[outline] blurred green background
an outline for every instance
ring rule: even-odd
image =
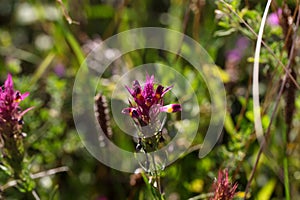
[[[25,139],[28,167],[32,174],[62,166],[68,167],[68,171],[35,179],[35,190],[41,199],[92,199],[96,200],[115,199],[153,199],[141,177],[113,170],[103,165],[88,153],[81,142],[75,128],[72,113],[72,89],[77,71],[89,52],[100,42],[120,32],[139,27],[162,27],[182,32],[201,44],[219,68],[227,92],[227,114],[223,132],[216,147],[203,159],[198,159],[198,151],[193,151],[166,168],[162,175],[162,183],[167,199],[174,200],[191,198],[198,195],[212,192],[211,186],[220,169],[228,168],[231,180],[238,183],[236,199],[241,199],[255,161],[259,147],[254,130],[254,122],[251,91],[253,58],[256,38],[254,32],[258,33],[259,26],[266,1],[242,0],[230,0],[228,5],[222,1],[198,0],[146,0],[142,1],[132,0],[79,0],[75,1],[35,0],[0,0],[0,77],[3,84],[8,72],[12,74],[17,89],[22,92],[30,91],[30,96],[21,104],[21,108],[34,107],[24,118],[24,132],[28,133]],[[285,199],[283,171],[283,159],[288,156],[289,164],[290,192],[293,199],[300,198],[299,127],[299,114],[300,100],[297,89],[292,102],[282,95],[271,129],[271,136],[268,148],[272,153],[271,157],[262,155],[252,183],[250,199]],[[265,34],[263,38],[274,54],[263,48],[261,53],[260,90],[262,105],[262,121],[264,130],[267,130],[284,70],[278,63],[278,59],[286,65],[288,61],[285,43],[286,35],[284,27],[268,23],[265,28]],[[160,62],[173,67],[189,79],[196,92],[201,112],[201,118],[197,137],[194,143],[195,148],[199,145],[209,124],[210,114],[210,97],[204,82],[195,75],[192,67],[184,60],[156,50],[138,50],[123,56],[128,68],[151,62]],[[112,121],[113,141],[125,148],[134,149],[135,145],[131,138],[123,134]],[[14,186],[1,192],[4,199],[29,199],[28,194],[19,192]],[[291,130],[289,134],[290,140],[285,143],[284,136],[289,125],[285,120],[285,112],[287,102],[295,108],[288,115],[293,116]],[[110,71],[105,74],[105,80],[110,84],[116,72],[121,73],[124,66],[116,62]],[[292,18],[296,10],[298,1],[286,1]],[[274,1],[269,12],[276,12],[285,1]],[[0,184],[3,185],[12,179],[1,171],[0,176]],[[109,87],[100,92],[109,97],[111,91]],[[299,66],[294,64],[294,72],[299,75]],[[299,60],[297,53],[295,62]]]

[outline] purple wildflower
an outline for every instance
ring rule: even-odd
[[[231,62],[238,62],[236,63],[240,62],[241,58],[242,60],[242,55],[243,51],[242,53],[241,51],[237,49],[233,49],[233,50],[228,51],[227,56],[227,60]]]
[[[248,47],[249,49],[249,40],[245,37],[239,37],[237,41],[236,42],[235,47],[226,53],[226,58],[225,69],[228,74],[229,74],[230,80],[231,82],[235,82],[237,81],[239,77],[238,66],[242,59],[247,49]]]
[[[21,109],[19,106],[20,102],[26,98],[29,94],[28,92],[22,94],[18,91],[15,91],[13,87],[13,82],[12,78],[10,74],[8,74],[7,78],[4,84],[5,85],[0,88],[0,137],[3,139],[11,137],[21,133],[22,122],[22,118],[25,113],[31,109],[32,108],[29,108],[23,111]]]
[[[277,11],[269,14],[267,18],[267,24],[271,26],[279,26],[280,24],[280,18],[282,14],[282,9],[278,9]]]
[[[218,178],[213,185],[214,192],[214,196],[209,200],[232,200],[235,194],[235,192],[237,188],[237,183],[233,184],[229,182],[228,177],[228,171],[225,169],[224,171],[220,170],[218,176]]]
[[[58,64],[54,67],[54,73],[59,77],[64,77],[66,73],[66,70],[64,65],[60,63]]]
[[[148,125],[160,112],[164,112],[171,113],[181,111],[182,109],[180,104],[176,104],[164,105],[163,97],[168,91],[172,89],[173,86],[165,87],[159,84],[155,89],[154,84],[154,75],[150,76],[147,73],[146,77],[146,81],[143,88],[136,79],[133,83],[133,88],[126,87],[129,92],[132,96],[134,100],[135,104],[129,101],[130,107],[122,110],[122,113],[125,114],[130,115],[133,119],[138,120],[141,126]]]
[[[238,49],[243,52],[249,47],[249,43],[250,43],[248,38],[246,37],[239,37],[236,43],[236,48],[234,49]]]
[[[236,40],[235,48],[227,52],[227,56],[226,56],[228,61],[232,62],[236,62],[236,63],[240,62],[246,50],[249,46],[249,40],[245,37],[239,37],[237,41]]]

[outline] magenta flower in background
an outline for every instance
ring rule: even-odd
[[[20,102],[26,98],[29,94],[28,92],[22,94],[18,91],[15,91],[13,86],[13,82],[12,78],[10,74],[8,74],[7,78],[4,84],[0,89],[0,133],[2,138],[8,137],[15,134],[20,133],[22,122],[22,118],[25,113],[31,109],[32,108],[29,108],[23,111],[22,110],[19,106]]]
[[[134,119],[138,120],[141,126],[147,125],[153,120],[157,117],[160,112],[165,112],[169,113],[181,111],[182,109],[180,104],[176,104],[164,105],[163,97],[168,91],[172,89],[173,86],[165,87],[159,84],[155,89],[154,84],[154,76],[149,76],[147,73],[146,77],[146,81],[143,88],[136,79],[133,83],[133,88],[126,87],[129,92],[133,97],[135,104],[129,101],[130,107],[122,110],[122,113],[130,116]]]
[[[236,43],[236,45],[235,49],[238,49],[243,52],[248,48],[249,48],[250,41],[249,40],[247,37],[242,37],[244,36],[240,37],[239,37]]]
[[[23,139],[25,134],[21,132],[23,123],[22,118],[26,112],[33,108],[32,107],[27,109],[23,111],[19,105],[21,101],[25,99],[29,94],[28,92],[22,94],[18,91],[14,90],[12,77],[9,73],[4,84],[0,89],[0,149],[2,154],[3,160],[4,165],[9,166],[9,168],[13,169],[13,175],[15,179],[20,179],[20,176],[24,176],[22,174],[24,154],[24,150]]]
[[[282,14],[282,9],[278,9],[277,11],[269,14],[267,18],[267,24],[271,26],[279,26],[280,24],[280,17]]]
[[[247,49],[248,47],[249,49],[250,42],[248,38],[244,37],[239,37],[236,42],[235,47],[226,53],[226,57],[225,68],[226,72],[229,74],[231,83],[232,82],[236,82],[239,78],[240,77],[239,75],[238,66],[244,56]]]
[[[241,61],[243,54],[242,56],[243,52],[241,52],[241,51],[237,49],[234,49],[227,52],[227,60],[231,62],[240,62],[240,59]]]
[[[54,67],[54,73],[59,77],[64,77],[66,73],[66,70],[64,65],[60,63],[58,64]]]
[[[247,48],[249,48],[249,43],[250,45],[249,39],[245,37],[239,37],[237,41],[236,40],[235,48],[227,52],[226,59],[231,62],[240,62]]]
[[[237,183],[233,184],[229,182],[228,175],[228,171],[225,169],[224,171],[220,170],[218,176],[218,178],[213,185],[214,192],[214,196],[209,200],[232,200],[235,194],[235,192],[237,188]]]

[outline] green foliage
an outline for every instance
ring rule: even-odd
[[[209,199],[213,194],[212,185],[220,169],[228,168],[230,180],[238,183],[238,192],[235,199],[242,199],[261,144],[255,133],[252,92],[252,69],[256,39],[265,6],[265,1],[260,2],[235,0],[197,1],[172,0],[168,1],[94,1],[90,0],[76,1],[67,0],[63,1],[16,1],[0,1],[0,76],[2,84],[8,72],[12,74],[16,88],[21,92],[30,91],[30,95],[20,104],[22,108],[35,107],[23,117],[23,131],[27,136],[23,139],[24,144],[18,144],[15,149],[14,156],[21,152],[25,159],[19,163],[2,159],[4,152],[0,158],[0,198],[15,199],[34,199],[36,194],[42,199],[198,199],[202,198]],[[110,100],[119,101],[126,106],[127,97],[120,96],[115,99],[109,99],[115,88],[116,70],[120,75],[127,70],[146,63],[158,63],[172,67],[190,81],[191,88],[195,91],[200,108],[200,119],[198,131],[192,147],[174,163],[160,173],[160,180],[164,193],[160,195],[155,177],[143,172],[133,185],[130,174],[118,172],[103,165],[90,155],[81,142],[74,125],[72,113],[72,89],[77,71],[93,47],[103,40],[123,31],[135,28],[151,26],[169,28],[183,33],[200,43],[213,59],[216,64],[215,69],[220,71],[226,90],[227,112],[223,131],[218,143],[206,157],[198,159],[199,146],[203,141],[212,115],[210,95],[205,80],[191,67],[191,63],[171,53],[154,49],[142,49],[130,52],[122,56],[122,62],[115,62],[105,71],[104,76],[98,84],[97,90]],[[291,61],[287,39],[294,38],[292,34],[287,37],[287,29],[281,25],[274,26],[267,23],[263,35],[264,44],[260,53],[260,93],[262,124],[265,135],[269,130],[268,144],[258,162],[248,198],[253,199],[285,199],[288,189],[293,200],[299,198],[300,176],[299,168],[300,164],[299,132],[300,104],[298,88],[294,90],[294,101],[288,105],[287,93],[292,90],[294,84],[290,81],[284,87],[284,94],[280,96],[279,91],[286,72],[284,68]],[[118,146],[129,151],[134,151],[136,143],[117,126],[116,122],[112,119],[111,124],[113,132],[112,140]],[[292,15],[298,11],[295,1],[287,1],[290,10],[293,30],[297,33],[296,18]],[[172,139],[178,116],[169,116],[170,122],[166,126]],[[299,56],[297,52],[292,61],[291,68],[299,78]],[[273,1],[272,12],[282,9],[285,1]],[[243,51],[237,44],[240,38],[247,38],[247,45]],[[179,80],[173,90],[188,90]],[[163,85],[173,78],[171,72],[161,79]],[[233,50],[238,50],[238,60],[229,59]],[[183,46],[182,50],[189,54],[197,54],[187,46]],[[181,44],[173,38],[166,38],[170,43]],[[292,123],[288,124],[286,120],[288,115],[292,115]],[[289,106],[294,106],[293,112],[285,113]],[[68,24],[68,18],[80,23]],[[141,43],[149,38],[137,38]],[[190,129],[195,129],[196,124],[190,124]],[[297,38],[295,48],[299,50]],[[191,98],[187,94],[182,100]]]

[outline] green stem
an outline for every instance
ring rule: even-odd
[[[283,160],[284,176],[284,184],[285,188],[286,200],[290,200],[290,192],[289,179],[288,162],[288,156],[286,151],[286,147],[285,149],[285,154]],[[285,147],[287,146],[287,136],[285,133],[283,137],[284,141]]]
[[[33,85],[36,84],[36,83],[42,76],[46,71],[55,57],[55,54],[52,52],[51,51],[41,63],[38,67],[33,76],[31,80],[29,85]]]
[[[155,177],[157,185],[158,190],[161,195],[162,193],[161,184],[160,183],[160,179],[157,172],[156,164],[155,159],[153,154],[151,154],[153,162],[154,167]]]
[[[284,182],[285,186],[286,200],[290,200],[290,194],[289,179],[288,164],[288,159],[286,155],[284,158],[283,165],[284,163]]]

